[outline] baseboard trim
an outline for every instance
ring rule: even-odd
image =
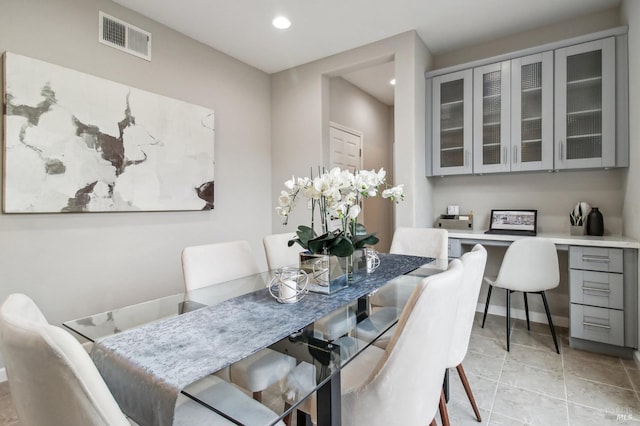
[[[4,368],[0,368],[0,382],[4,382],[8,380],[7,377],[6,373],[6,369]]]
[[[530,311],[529,313],[530,321],[544,324],[548,323],[545,313]],[[488,313],[494,315],[505,317],[506,315],[506,310],[504,306],[499,306],[489,305]],[[568,317],[556,316],[552,318],[555,326],[569,328],[569,321]],[[511,318],[526,320],[526,314],[523,309],[511,308]],[[484,313],[485,303],[477,303],[476,312]]]

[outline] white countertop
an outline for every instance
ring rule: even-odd
[[[624,248],[640,249],[640,242],[630,238],[618,235],[604,236],[577,236],[559,233],[540,233],[536,235],[538,237],[551,239],[554,244],[561,245],[569,245],[599,247]],[[506,243],[519,239],[528,237],[521,236],[494,234],[486,234],[482,231],[448,230],[449,238],[455,238],[464,240],[485,241],[493,241],[498,242],[502,241]]]

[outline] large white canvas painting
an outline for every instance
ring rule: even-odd
[[[6,53],[4,59],[5,85],[4,192],[4,212],[11,213],[210,210],[213,208],[214,184],[214,112],[210,109],[169,98],[16,54]]]

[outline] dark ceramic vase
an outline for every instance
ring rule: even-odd
[[[592,207],[591,211],[588,216],[587,223],[587,235],[596,236],[602,236],[604,233],[604,226],[602,213],[599,211],[598,207]]]

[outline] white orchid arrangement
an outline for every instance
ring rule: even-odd
[[[293,177],[285,182],[285,188],[279,196],[279,205],[276,209],[279,215],[285,218],[284,225],[288,223],[288,218],[300,195],[310,201],[312,209],[311,227],[302,225],[298,227],[297,237],[289,242],[290,246],[297,243],[313,253],[333,254],[337,256],[347,256],[353,253],[354,248],[360,248],[367,244],[375,244],[379,241],[375,234],[367,234],[363,225],[356,222],[361,210],[361,199],[377,196],[381,187],[387,187],[379,194],[384,198],[400,203],[404,198],[403,185],[388,188],[386,182],[386,172],[382,168],[378,171],[359,170],[355,172],[335,168],[329,171],[319,172],[317,177]],[[315,232],[315,213],[317,207],[319,214],[322,235],[317,236]],[[339,229],[329,230],[332,219],[340,219]]]

